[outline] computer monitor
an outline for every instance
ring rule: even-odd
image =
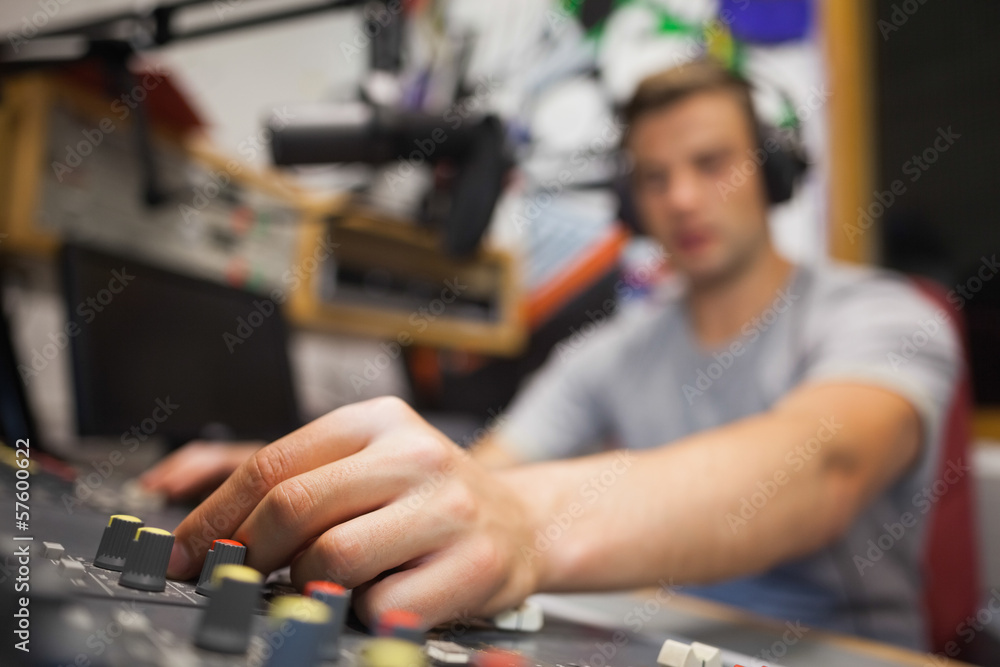
[[[5,312],[0,303],[0,440],[13,448],[17,440],[28,440],[33,450],[44,450],[39,441],[35,430],[33,417],[28,404],[24,385],[18,366],[18,362]]]
[[[288,353],[288,331],[280,309],[268,297],[171,272],[148,264],[75,245],[65,246],[61,259],[63,286],[68,310],[78,430],[81,436],[119,436],[124,443],[144,442],[154,435],[164,437],[174,446],[195,438],[274,440],[301,425],[294,393]]]

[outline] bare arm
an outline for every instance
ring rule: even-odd
[[[684,439],[668,446],[642,452],[610,453],[569,461],[541,464],[501,473],[539,508],[542,534],[558,536],[547,549],[545,540],[539,540],[524,554],[540,567],[539,585],[542,590],[600,589],[638,586],[669,576],[678,583],[708,582],[762,571],[780,562],[816,551],[842,534],[865,505],[913,462],[919,450],[920,422],[911,404],[891,392],[870,386],[831,384],[799,388],[769,412]],[[756,493],[767,501],[755,514],[741,514],[741,505]]]
[[[462,614],[489,614],[514,605],[534,591],[629,587],[669,577],[678,583],[709,581],[754,572],[819,548],[842,533],[860,509],[913,462],[919,448],[919,419],[909,403],[891,392],[862,385],[825,385],[798,389],[770,412],[652,450],[628,454],[615,452],[578,459],[489,471],[396,399],[379,399],[341,408],[257,452],[179,526],[169,572],[180,579],[196,575],[210,540],[231,536],[248,544],[247,564],[266,572],[291,562],[293,582],[328,578],[355,589],[355,609],[368,621],[389,608],[410,608],[431,624]],[[737,530],[727,521],[727,513],[738,515],[740,502],[781,471],[788,476],[758,514]],[[554,524],[561,531],[547,548],[536,539]],[[808,458],[795,452],[813,438],[823,441]]]

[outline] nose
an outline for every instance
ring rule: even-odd
[[[701,185],[697,176],[692,170],[684,169],[680,173],[676,173],[671,180],[666,196],[666,202],[675,213],[681,214],[690,213],[697,210],[701,202]]]

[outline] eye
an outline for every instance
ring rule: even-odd
[[[695,165],[699,172],[708,175],[716,175],[723,170],[726,165],[728,158],[728,154],[724,152],[718,152],[699,156],[695,161]]]
[[[651,192],[662,192],[667,188],[668,178],[668,174],[665,170],[651,169],[642,169],[635,172],[633,176],[633,180],[635,187],[642,191]]]

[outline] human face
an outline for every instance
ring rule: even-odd
[[[725,90],[695,94],[665,109],[640,115],[632,125],[627,146],[634,161],[633,190],[637,207],[646,231],[662,243],[676,269],[687,276],[695,287],[725,281],[753,264],[769,246],[767,222],[767,199],[762,172],[752,161],[753,169],[743,168],[756,146],[755,134],[735,95]],[[733,178],[733,174],[746,174],[745,178]]]

